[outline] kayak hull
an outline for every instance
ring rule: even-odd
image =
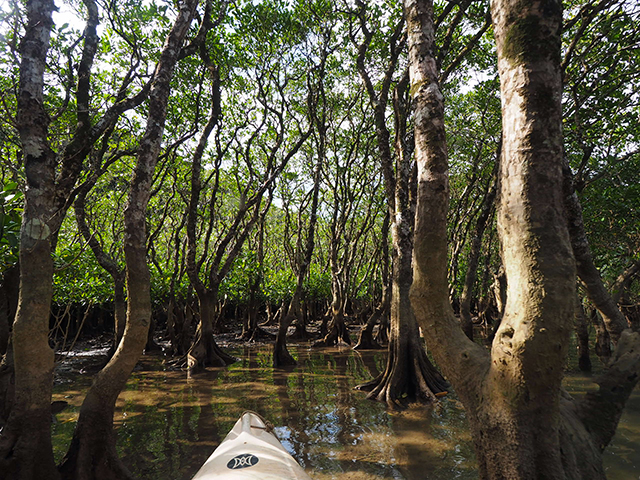
[[[273,433],[271,428],[260,415],[253,412],[245,412],[222,442],[197,473],[193,480],[211,480],[215,479],[238,480],[311,480],[302,468],[284,448]]]

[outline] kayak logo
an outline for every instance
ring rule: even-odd
[[[227,468],[232,469],[239,469],[251,467],[257,464],[260,458],[252,454],[241,454],[231,459],[227,464]]]

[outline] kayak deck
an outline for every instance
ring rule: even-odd
[[[296,461],[284,448],[272,432],[272,428],[261,416],[254,412],[245,412],[222,442],[197,473],[193,480],[225,479],[230,480],[250,480],[254,479],[269,480],[310,480],[310,478]]]

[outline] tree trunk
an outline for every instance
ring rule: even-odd
[[[574,311],[575,269],[563,208],[561,109],[560,42],[562,7],[560,1],[525,3],[508,0],[493,0],[492,8],[498,51],[503,113],[503,155],[501,165],[501,192],[498,224],[508,285],[505,314],[489,355],[480,347],[469,340],[458,327],[447,299],[446,212],[448,197],[447,160],[443,100],[439,90],[433,50],[433,12],[431,2],[405,0],[405,10],[408,17],[412,92],[416,108],[416,154],[419,171],[413,298],[415,310],[432,350],[465,405],[476,447],[480,477],[495,479],[574,479],[605,478],[595,442],[577,411],[577,404],[563,395],[561,384]]]
[[[274,368],[278,368],[295,365],[298,363],[289,352],[286,346],[286,337],[288,328],[295,318],[295,314],[290,314],[282,315],[279,321],[275,344],[274,343],[273,364]]]
[[[193,343],[187,355],[187,365],[190,370],[195,370],[207,367],[224,367],[238,361],[235,358],[225,353],[217,344],[214,337],[214,319],[216,316],[218,298],[216,285],[213,289],[209,289],[204,292],[198,292],[198,297],[200,318]]]
[[[374,339],[379,345],[383,345],[389,343],[390,318],[390,307],[382,314],[379,327]]]
[[[591,372],[592,366],[589,351],[589,334],[587,318],[582,303],[578,297],[575,318],[575,328],[578,353],[578,364],[580,371],[587,372]]]
[[[378,349],[382,348],[376,339],[373,338],[373,330],[377,322],[380,322],[380,329],[382,329],[384,321],[390,310],[391,294],[391,281],[389,273],[389,249],[388,238],[390,222],[390,218],[388,212],[385,216],[381,231],[381,238],[382,246],[381,250],[382,270],[381,274],[383,286],[382,298],[380,304],[369,318],[361,330],[359,336],[357,343],[354,347],[355,350]]]
[[[157,327],[157,323],[154,315],[152,310],[152,314],[150,319],[150,323],[147,334],[147,340],[144,349],[145,353],[157,352],[161,352],[162,348],[157,343],[155,340],[155,335]]]
[[[573,186],[573,176],[566,159],[563,164],[564,184],[564,203],[567,215],[573,253],[576,259],[577,274],[586,287],[587,297],[600,312],[614,347],[617,343],[623,330],[628,327],[626,319],[615,303],[603,282],[599,272],[594,264],[584,226],[582,215],[582,209],[578,198]]]
[[[167,319],[167,331],[171,346],[171,356],[184,357],[188,351],[192,338],[191,329],[193,314],[187,300],[175,297],[175,294],[172,294],[169,301]]]
[[[607,365],[612,354],[611,345],[611,341],[608,330],[601,317],[597,309],[593,308],[591,312],[591,322],[594,328],[596,334],[595,353],[604,365]]]
[[[634,278],[640,271],[640,258],[638,258],[631,266],[623,271],[617,278],[611,288],[612,293],[611,296],[614,303],[618,304],[625,299],[626,293]]]
[[[345,314],[344,316],[345,300],[342,282],[340,278],[341,270],[337,265],[337,252],[334,256],[332,253],[331,271],[332,269],[332,290],[331,317],[326,334],[324,338],[314,343],[313,347],[323,347],[336,345],[340,340],[344,341],[347,345],[351,345],[351,341],[348,330],[345,323]]]
[[[55,155],[48,143],[49,116],[44,107],[43,94],[45,64],[52,25],[53,0],[32,0],[27,5],[27,23],[21,46],[20,82],[17,103],[17,126],[19,131],[26,178],[25,202],[20,237],[20,295],[13,330],[13,353],[15,369],[15,393],[13,407],[6,424],[0,433],[0,472],[11,479],[54,479],[58,477],[54,462],[51,440],[51,398],[53,382],[54,355],[48,341],[53,268],[51,253],[52,218],[56,212],[52,211],[55,193]]]
[[[110,357],[114,354],[123,337],[126,325],[127,305],[125,294],[126,284],[124,276],[122,278],[118,277],[114,279],[114,340]]]
[[[257,261],[258,267],[251,280],[249,296],[249,302],[246,315],[243,324],[243,330],[239,338],[248,341],[256,341],[262,337],[268,338],[272,336],[261,329],[258,324],[258,312],[260,304],[259,299],[260,286],[263,280],[264,258],[264,244],[265,218],[262,217],[259,224],[257,235]]]
[[[80,413],[80,420],[76,427],[72,441],[67,454],[60,467],[60,472],[63,479],[92,479],[119,480],[135,478],[126,468],[119,459],[116,449],[116,437],[113,427],[113,417],[115,405],[110,386],[104,393],[94,386],[99,382],[103,382],[107,379],[103,378],[95,382],[84,401]]]
[[[373,336],[373,331],[375,326],[386,313],[389,308],[389,303],[384,297],[380,304],[376,309],[369,317],[365,325],[361,328],[357,342],[353,349],[356,350],[373,350],[383,348],[376,341]]]
[[[411,402],[432,402],[439,396],[447,392],[448,384],[431,363],[427,357],[413,312],[409,295],[412,282],[413,232],[412,224],[414,219],[410,196],[410,182],[411,170],[405,161],[406,149],[397,147],[400,158],[396,176],[395,195],[395,206],[396,212],[391,227],[393,249],[392,262],[390,323],[391,325],[386,370],[374,380],[357,387],[368,392],[367,398],[383,402],[390,408],[400,408]],[[423,332],[428,335],[428,331]]]
[[[71,444],[60,468],[63,478],[71,480],[113,480],[132,477],[122,466],[117,456],[113,431],[113,414],[116,400],[138,360],[146,343],[152,313],[150,275],[147,262],[146,213],[155,168],[161,147],[171,80],[181,47],[195,13],[198,0],[186,0],[180,5],[180,10],[165,44],[155,71],[149,101],[149,111],[145,133],[141,141],[126,208],[124,213],[125,237],[124,249],[126,264],[127,302],[127,322],[122,340],[112,358],[96,377],[83,403]]]
[[[357,386],[358,389],[369,392],[367,398],[384,403],[390,408],[397,409],[406,407],[408,404],[417,402],[424,403],[435,401],[437,397],[446,394],[448,389],[448,384],[431,363],[427,357],[417,324],[412,312],[409,294],[411,283],[409,275],[409,281],[394,281],[391,305],[391,327],[386,368],[378,377],[371,381]]]
[[[18,263],[10,268],[3,272],[0,287],[0,357],[6,353],[8,345],[10,333],[10,327],[13,323],[17,307],[19,296],[19,283],[20,269]]]
[[[562,15],[562,3],[556,0],[523,5],[512,0],[493,0],[492,11],[496,33],[503,113],[503,153],[500,176],[501,187],[498,222],[507,282],[507,299],[503,319],[491,349],[492,364],[481,390],[487,400],[476,406],[477,415],[472,420],[481,475],[487,478],[591,478],[599,459],[589,456],[589,437],[584,427],[568,415],[570,408],[563,408],[561,384],[575,309],[575,268],[563,205],[562,190],[562,131],[560,55]],[[583,465],[573,465],[576,451],[584,453]]]
[[[477,220],[471,243],[471,247],[467,263],[467,269],[462,293],[460,299],[460,317],[463,330],[468,337],[473,341],[473,325],[471,313],[471,303],[474,285],[476,280],[478,264],[480,256],[482,244],[482,238],[492,211],[497,189],[495,184],[489,188],[484,197],[481,211]],[[497,163],[499,163],[499,150],[498,155]]]

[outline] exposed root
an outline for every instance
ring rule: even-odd
[[[352,344],[349,332],[342,316],[338,318],[334,318],[328,332],[324,338],[313,343],[312,347],[328,347],[336,345],[341,340],[348,345]]]
[[[373,350],[382,348],[380,344],[373,338],[373,331],[374,327],[378,320],[381,316],[381,310],[377,309],[365,325],[361,328],[358,340],[356,344],[353,348],[355,350]]]
[[[118,456],[115,445],[115,434],[112,426],[110,412],[101,412],[96,414],[85,414],[84,422],[78,424],[68,451],[59,468],[62,480],[134,480],[135,478],[124,465]]]
[[[253,329],[244,331],[241,335],[237,337],[237,341],[238,340],[249,342],[256,342],[262,340],[274,340],[276,336],[273,334],[258,326]]]
[[[386,370],[373,380],[357,386],[357,389],[368,392],[367,398],[384,403],[391,409],[402,409],[413,403],[431,403],[447,393],[448,384],[441,375],[430,362],[423,348],[414,341],[409,341],[408,348],[400,349],[390,347]]]
[[[225,367],[236,362],[236,358],[224,352],[216,343],[213,335],[199,335],[194,344],[187,355],[187,368],[192,371],[208,367]]]

